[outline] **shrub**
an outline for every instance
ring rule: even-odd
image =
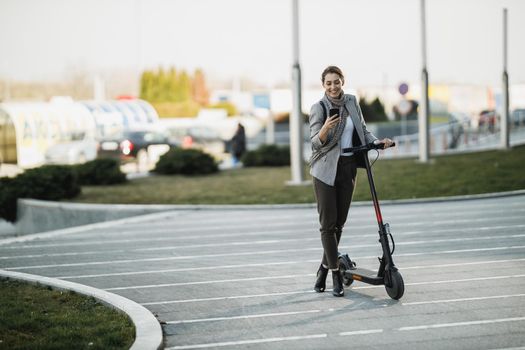
[[[80,185],[106,185],[122,183],[127,181],[126,175],[120,170],[120,165],[118,161],[114,159],[107,158],[105,159],[96,159],[76,166],[76,170],[78,175]]]
[[[28,170],[12,179],[2,178],[0,184],[0,216],[6,220],[11,222],[15,222],[17,217],[17,200],[20,198],[30,198],[48,200],[59,200],[65,198],[72,198],[80,194],[81,189],[78,180],[76,172],[71,166],[46,165],[38,168]]]
[[[290,165],[290,151],[289,146],[265,145],[261,145],[257,150],[251,151],[246,152],[242,158],[242,162],[246,167],[257,166],[283,166]]]
[[[172,174],[197,175],[208,174],[218,172],[218,168],[217,164],[211,155],[208,154],[196,149],[185,149],[175,148],[161,156],[155,167],[154,172],[162,174]]]
[[[12,178],[4,177],[0,179],[0,217],[8,221],[13,222],[16,220],[16,208],[17,210],[16,202],[17,198],[16,198],[12,189],[11,184],[14,179]]]
[[[15,177],[13,185],[17,187],[21,194],[30,198],[52,200],[57,200],[65,198],[72,198],[80,194],[81,190],[77,175],[73,168],[69,166],[55,165],[46,165],[41,167],[27,170],[23,173]]]

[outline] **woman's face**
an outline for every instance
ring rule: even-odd
[[[328,73],[325,77],[323,84],[323,86],[325,89],[327,95],[333,98],[338,98],[340,95],[342,90],[343,82],[341,78],[338,74],[334,73]]]

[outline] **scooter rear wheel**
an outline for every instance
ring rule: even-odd
[[[342,256],[340,256],[339,259],[339,268],[341,271],[343,275],[343,284],[346,286],[350,286],[353,282],[354,281],[352,278],[346,277],[346,271],[351,269],[349,264],[347,260]]]
[[[398,300],[403,296],[404,292],[404,282],[401,274],[397,271],[391,273],[392,286],[387,286],[385,283],[385,288],[387,292],[387,293],[392,299],[397,300]]]

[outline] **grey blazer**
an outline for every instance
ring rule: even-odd
[[[335,181],[337,170],[337,166],[341,151],[341,147],[339,143],[334,147],[324,156],[313,164],[310,169],[310,174],[319,180],[333,187]],[[345,94],[345,106],[349,113],[362,144],[369,143],[376,140],[378,138],[368,131],[360,108],[354,95]],[[317,151],[324,145],[319,138],[319,132],[323,125],[325,113],[321,104],[318,102],[312,106],[309,118],[310,136],[313,152]],[[327,109],[331,108],[331,104],[325,95],[322,100]],[[329,131],[326,143],[334,136],[336,127]]]

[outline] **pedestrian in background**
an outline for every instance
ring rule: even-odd
[[[310,133],[312,148],[312,156],[310,162],[310,173],[313,177],[313,182],[319,217],[322,244],[324,252],[314,288],[318,292],[325,292],[328,271],[332,270],[333,288],[333,295],[339,297],[344,295],[344,291],[341,272],[338,265],[338,245],[341,238],[342,230],[348,215],[354,189],[359,157],[351,153],[344,153],[343,149],[373,142],[382,142],[385,148],[392,146],[392,140],[387,138],[380,140],[367,130],[363,116],[355,95],[345,94],[342,88],[344,84],[344,76],[341,70],[335,66],[329,66],[322,73],[321,77],[322,85],[325,91],[323,98],[312,106],[309,119]]]
[[[233,164],[234,166],[239,163],[242,156],[246,150],[246,141],[245,130],[244,126],[239,122],[237,129],[234,135],[231,140],[232,158]]]

